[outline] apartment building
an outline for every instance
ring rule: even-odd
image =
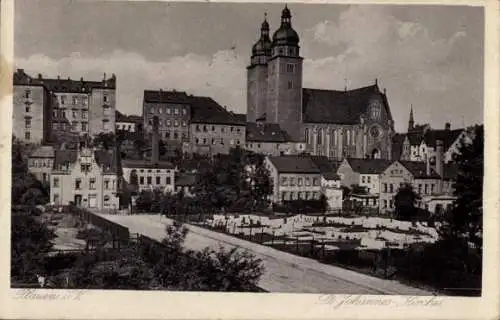
[[[120,180],[118,172],[117,158],[115,152],[111,151],[83,148],[80,150],[56,150],[55,154],[54,167],[50,180],[50,196],[51,202],[57,205],[66,205],[73,203],[78,206],[89,208],[102,209],[119,209],[119,199],[118,195],[120,188]]]
[[[49,182],[50,184],[50,178],[54,165],[55,151],[53,146],[43,145],[37,148],[29,155],[28,162],[28,170],[40,181],[44,183]]]
[[[320,171],[309,156],[293,155],[276,156],[266,157],[266,165],[270,172],[270,176],[273,182],[273,192],[271,199],[273,203],[282,203],[286,201],[302,199],[305,200],[319,200],[322,194],[321,175]]]

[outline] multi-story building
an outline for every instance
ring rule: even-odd
[[[240,115],[232,113],[211,98],[189,95],[184,92],[159,90],[159,91],[146,90],[144,93],[143,114],[146,132],[150,133],[153,117],[158,117],[160,138],[166,141],[168,145],[176,145],[185,152],[216,154],[220,153],[227,154],[230,148],[245,145],[245,121]]]
[[[392,155],[392,136],[394,132],[394,125],[387,98],[386,91],[380,92],[377,82],[373,85],[352,90],[325,90],[302,88],[302,63],[303,59],[300,55],[299,36],[292,27],[290,11],[286,6],[282,12],[280,26],[270,39],[267,19],[262,23],[260,38],[252,48],[250,64],[247,68],[247,117],[249,122],[263,121],[269,123],[275,123],[288,133],[290,141],[306,142],[306,151],[316,155],[322,155],[340,160],[345,157],[390,159]]]
[[[50,180],[50,196],[51,202],[57,205],[67,205],[71,203],[82,207],[100,209],[119,209],[119,199],[118,195],[120,188],[120,179],[118,173],[117,157],[114,151],[97,150],[86,148],[79,150],[56,150],[55,154],[54,167]]]
[[[44,183],[49,182],[50,184],[50,177],[54,165],[55,151],[53,146],[46,145],[42,145],[37,148],[29,155],[28,164],[28,170],[40,181]]]
[[[123,178],[126,184],[131,185],[135,185],[137,191],[140,192],[144,190],[159,190],[165,193],[173,192],[175,189],[175,178],[176,168],[169,162],[159,160],[159,143],[160,139],[159,126],[159,117],[153,117],[152,124],[151,158],[144,160],[129,160],[131,159],[122,160],[122,164]]]
[[[283,203],[284,201],[297,200],[299,199],[308,200],[320,199],[322,193],[321,178],[321,173],[310,157],[298,155],[286,155],[274,157],[266,157],[266,165],[269,170],[271,178],[273,182],[273,192],[271,199],[273,203]]]
[[[247,123],[246,130],[246,149],[255,152],[271,156],[288,155],[298,154],[305,151],[305,143],[301,142],[293,142],[285,131],[280,128],[278,124],[258,122],[256,123]]]
[[[107,79],[105,74],[103,81],[87,81],[82,78],[78,80],[66,79],[48,79],[40,75],[34,78],[25,73],[23,69],[18,69],[14,75],[14,135],[25,141],[30,142],[66,141],[70,139],[77,139],[81,136],[95,136],[102,132],[112,134],[115,130],[115,106],[116,76]]]
[[[321,176],[321,182],[322,192],[325,196],[327,201],[329,210],[337,210],[342,209],[343,203],[343,190],[341,186],[341,181],[340,177],[336,172],[340,163],[336,161],[328,159],[328,157],[324,156],[310,156],[311,159],[316,167],[320,170]],[[301,155],[304,157],[305,155]]]
[[[120,112],[116,109],[115,118],[116,131],[130,132],[131,133],[141,132],[143,127],[143,118],[139,116],[131,115],[125,115]]]
[[[380,190],[380,183],[379,178],[381,173],[391,164],[391,160],[377,159],[361,159],[345,158],[340,164],[337,170],[342,182],[342,185],[351,188],[354,184],[365,189],[367,193],[378,194]]]

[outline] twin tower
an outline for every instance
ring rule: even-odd
[[[262,24],[260,38],[252,48],[251,62],[247,69],[247,122],[259,122],[278,123],[290,136],[294,140],[303,139],[302,126],[302,57],[300,57],[299,36],[291,26],[291,11],[285,6],[282,12],[280,28],[274,32],[272,40],[269,35],[270,28],[266,18]]]

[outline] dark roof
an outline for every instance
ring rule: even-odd
[[[122,160],[122,167],[127,168],[136,168],[157,169],[174,169],[174,167],[172,163],[167,161],[159,161],[156,163],[152,163],[151,161],[147,160],[136,160],[129,159],[125,160]]]
[[[340,178],[336,173],[338,166],[338,162],[329,160],[326,156],[311,156],[311,159],[315,165],[320,171],[323,177],[327,180],[340,180]]]
[[[144,103],[173,103],[189,105],[191,110],[191,122],[194,123],[220,124],[239,125],[245,125],[247,119],[240,114],[236,114],[228,110],[220,105],[210,97],[188,95],[184,92],[173,91],[153,90],[144,90]]]
[[[118,165],[116,156],[114,151],[102,150],[97,150],[94,152],[94,156],[97,163],[106,172],[116,173],[117,171]]]
[[[111,78],[106,78],[101,81],[86,81],[82,78],[79,80],[73,80],[69,78],[65,79],[54,79],[44,78],[40,73],[37,78],[32,77],[25,73],[24,69],[17,69],[13,76],[13,85],[36,85],[45,87],[47,90],[55,92],[88,92],[94,89],[116,89],[116,76],[113,74]]]
[[[370,101],[377,100],[383,104],[390,120],[392,119],[385,94],[379,92],[378,85],[374,85],[351,90],[339,91],[331,90],[309,89],[303,89],[303,116],[304,122],[317,123],[354,124],[360,123],[360,117],[367,112]]]
[[[133,115],[126,115],[121,113],[120,111],[116,110],[115,115],[115,122],[126,122],[137,123],[141,123],[143,122],[143,118],[141,116]]]
[[[435,171],[433,168],[430,168],[430,175],[427,175],[427,165],[425,162],[411,161],[399,161],[404,167],[410,171],[414,178],[421,179],[439,179],[440,177]]]
[[[55,150],[54,166],[57,168],[58,167],[62,165],[66,165],[72,163],[73,163],[77,160],[78,152],[79,151],[75,150],[64,149],[62,150]]]
[[[458,139],[460,135],[465,129],[457,129],[453,130],[428,130],[424,136],[424,140],[427,146],[436,147],[436,141],[439,140],[443,141],[444,150],[446,150]]]
[[[190,173],[181,173],[175,176],[175,185],[178,186],[192,186],[195,184],[196,180],[196,174]]]
[[[316,166],[312,160],[310,156],[300,155],[282,155],[284,156],[269,157],[269,159],[276,168],[279,173],[314,173],[319,174],[320,170]]]
[[[348,158],[347,160],[353,171],[362,174],[379,174],[383,172],[392,162],[391,160],[381,159],[362,159]]]
[[[246,128],[246,142],[264,142],[281,143],[289,141],[288,135],[285,131],[280,128],[279,124],[275,123],[247,123]]]
[[[238,121],[243,122],[241,123],[245,123],[247,122],[247,118],[246,114],[244,114],[234,113],[234,115]]]
[[[423,137],[423,134],[420,132],[411,132],[407,134],[407,135],[410,145],[413,146],[420,145],[422,141]]]

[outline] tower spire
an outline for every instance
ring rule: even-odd
[[[410,112],[408,126],[408,131],[410,131],[414,129],[414,123],[413,108],[411,103],[410,108]]]

